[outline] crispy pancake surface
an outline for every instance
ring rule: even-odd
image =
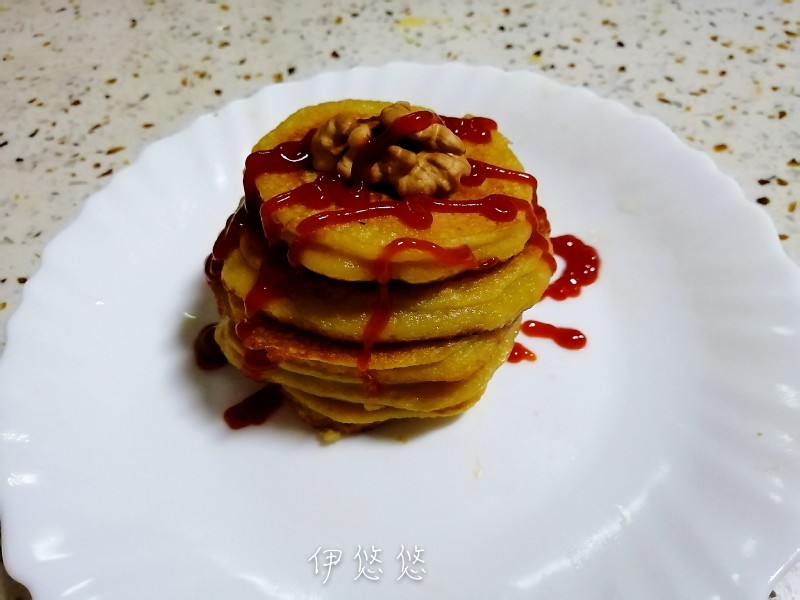
[[[401,344],[377,352],[370,372],[377,387],[364,385],[362,373],[356,367],[359,349],[321,338],[300,338],[276,325],[264,322],[258,334],[247,341],[251,347],[243,345],[230,321],[223,320],[217,330],[217,340],[230,362],[256,380],[280,385],[294,402],[305,407],[307,416],[318,412],[334,422],[363,425],[399,418],[453,416],[473,405],[481,396],[491,376],[508,355],[519,325],[518,321],[498,330],[457,339],[435,341],[424,344]],[[267,344],[276,351],[260,347],[260,337],[266,332],[279,333]],[[264,353],[274,360],[263,361],[264,356],[259,354],[252,365],[247,362],[247,353]],[[282,344],[282,334],[295,339],[295,343]],[[313,355],[315,360],[299,360],[294,357]]]
[[[345,100],[307,107],[294,113],[260,140],[246,162],[244,173],[245,198],[223,229],[206,263],[206,276],[221,314],[214,336],[226,359],[251,379],[280,386],[286,399],[309,424],[320,429],[353,432],[393,419],[444,417],[458,415],[479,401],[492,375],[510,353],[523,311],[541,299],[554,269],[546,215],[536,202],[536,180],[526,173],[491,120],[474,117],[452,118],[403,103]]]

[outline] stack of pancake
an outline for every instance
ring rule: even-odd
[[[259,141],[245,166],[245,198],[220,235],[206,265],[207,278],[215,294],[221,317],[214,336],[229,362],[255,380],[277,384],[305,421],[326,431],[353,432],[393,419],[454,416],[479,400],[491,376],[510,354],[522,312],[540,299],[554,270],[546,216],[536,202],[536,180],[525,173],[503,137],[489,119],[443,117],[405,103],[348,100],[311,106],[294,113]]]

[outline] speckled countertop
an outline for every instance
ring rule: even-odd
[[[772,218],[787,255],[800,263],[800,232],[797,207],[800,196],[800,2],[789,0],[750,1],[602,0],[571,2],[425,2],[421,0],[361,2],[296,0],[229,0],[225,1],[147,0],[126,3],[95,0],[6,0],[0,3],[0,107],[0,328],[13,311],[27,278],[35,271],[43,245],[76,215],[87,197],[107,183],[109,175],[134,162],[147,144],[180,130],[197,117],[263,87],[333,69],[380,64],[399,58],[426,63],[453,61],[543,72],[562,83],[583,86],[661,120],[689,145],[707,153]],[[796,570],[775,588],[778,599],[800,599],[800,570]],[[1,598],[27,597],[14,585],[6,582]]]

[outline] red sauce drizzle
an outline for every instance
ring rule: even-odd
[[[197,335],[193,344],[193,348],[196,364],[200,369],[208,371],[218,369],[227,365],[228,362],[214,336],[216,327],[216,323],[212,323],[203,327]]]
[[[600,261],[596,249],[586,244],[573,235],[563,235],[550,239],[553,245],[554,253],[565,260],[565,268],[560,277],[551,283],[543,295],[558,300],[579,296],[582,288],[595,282],[599,271]]]
[[[372,371],[368,370],[362,370],[360,373],[363,387],[367,392],[368,396],[374,397],[379,395],[382,390],[382,386]]]
[[[407,226],[418,230],[427,229],[431,226],[434,213],[465,214],[469,213],[478,214],[497,222],[509,222],[514,220],[519,212],[525,212],[531,222],[535,220],[529,203],[518,198],[500,194],[492,194],[480,199],[468,200],[440,200],[417,194],[409,196],[402,201],[352,202],[344,209],[318,213],[307,218],[298,225],[297,232],[301,238],[309,236],[322,227],[342,224],[387,216],[395,217]]]
[[[534,176],[524,172],[508,169],[476,160],[470,159],[471,170],[469,175],[462,178],[461,183],[468,186],[479,186],[484,183],[487,178],[503,179],[529,185],[531,189],[531,202],[525,210],[528,220],[532,227],[530,242],[534,243],[542,252],[542,258],[554,272],[556,268],[556,262],[550,251],[550,246],[546,237],[541,233],[545,232],[549,233],[550,227],[545,209],[538,204],[537,199],[538,182]]]
[[[278,209],[299,205],[316,210],[325,210],[335,205],[347,207],[364,206],[369,206],[370,194],[366,184],[360,183],[352,185],[346,185],[343,179],[337,174],[324,173],[319,175],[317,179],[269,199],[261,204],[259,211],[263,232],[267,239],[275,241],[280,237],[280,226],[274,222],[273,215]]]
[[[225,226],[218,236],[215,242],[211,254],[206,258],[204,269],[207,282],[211,285],[218,283],[220,281],[224,260],[238,247],[241,234],[243,230],[252,225],[242,204],[228,219]]]
[[[538,187],[538,183],[536,179],[533,175],[523,172],[505,168],[473,159],[468,159],[471,167],[470,174],[461,179],[462,184],[470,186],[478,186],[485,182],[486,178],[495,178],[508,180],[530,185],[532,190],[532,197],[535,197],[535,193]]]
[[[250,377],[257,380],[262,378],[264,373],[275,368],[276,364],[269,359],[267,351],[263,349],[245,349],[243,357],[242,371]]]
[[[391,262],[394,257],[401,252],[410,249],[421,250],[434,257],[442,265],[462,265],[470,269],[486,268],[483,263],[479,263],[470,249],[467,245],[450,248],[443,247],[433,242],[412,238],[397,238],[384,247],[381,253],[374,263],[373,272],[376,280],[383,284],[388,283],[391,277]]]
[[[389,294],[388,285],[384,283],[379,285],[379,292],[377,296],[362,336],[363,348],[357,359],[357,368],[363,373],[367,371],[370,363],[372,348],[377,339],[385,329],[391,316],[391,299]]]
[[[490,119],[482,117],[461,118],[453,117],[441,116],[442,123],[455,134],[465,141],[480,144],[490,143],[492,137],[492,133],[497,130],[497,123]]]
[[[270,360],[267,350],[258,348],[247,348],[247,339],[253,334],[258,326],[257,320],[246,316],[244,319],[236,323],[234,327],[234,333],[239,340],[241,340],[245,347],[242,359],[242,371],[251,378],[258,380],[263,378],[264,372],[272,369],[276,367],[276,363]]]
[[[301,254],[316,231],[325,227],[385,216],[395,217],[409,227],[419,230],[427,229],[432,223],[434,213],[470,213],[479,214],[496,222],[508,222],[514,220],[519,211],[525,211],[531,221],[536,222],[529,204],[520,199],[495,193],[478,200],[452,202],[442,201],[419,195],[410,197],[402,202],[360,202],[354,201],[345,209],[317,213],[303,220],[297,227],[297,237],[291,246],[288,255],[291,263],[297,264]],[[448,248],[429,242],[413,238],[398,238],[387,244],[373,266],[377,281],[383,281],[392,258],[400,251],[412,247],[427,252],[444,264],[464,264],[474,268],[481,267],[466,246]],[[494,264],[489,258],[484,265]]]
[[[560,346],[567,349],[576,350],[583,348],[586,344],[586,338],[584,334],[576,329],[560,327],[534,320],[527,320],[521,326],[520,331],[524,334],[530,337],[546,338],[551,340]]]
[[[257,324],[253,319],[245,318],[235,324],[234,328],[234,332],[237,337],[241,340],[245,340],[256,330]]]
[[[280,387],[276,384],[268,384],[268,385],[229,408],[224,412],[223,417],[226,423],[230,428],[235,430],[254,425],[262,425],[280,407],[282,399]]]
[[[252,207],[258,207],[261,203],[261,197],[256,184],[257,176],[267,173],[286,173],[304,170],[311,168],[310,151],[310,142],[315,130],[311,129],[301,141],[290,141],[284,142],[272,149],[253,152],[246,158],[243,176],[243,182],[246,204]],[[258,214],[254,210],[252,214]]]
[[[559,301],[578,296],[582,288],[595,282],[599,272],[600,261],[596,249],[586,244],[572,234],[550,238],[553,245],[554,253],[565,261],[565,267],[561,276],[549,285],[543,296],[552,298]],[[563,348],[575,350],[584,348],[587,342],[585,334],[576,329],[560,327],[534,320],[528,320],[521,325],[520,332],[530,337],[548,338]],[[507,362],[520,362],[514,353],[519,351],[515,345],[515,349]]]
[[[286,254],[286,246],[282,244],[273,244],[267,248],[267,255],[262,259],[256,281],[245,297],[244,302],[245,313],[247,317],[252,317],[272,300],[288,296],[301,283],[303,272],[299,269],[286,267],[283,258]]]
[[[536,361],[536,355],[522,344],[518,342],[514,342],[512,349],[507,359],[507,362],[512,363],[518,363],[524,361]]]

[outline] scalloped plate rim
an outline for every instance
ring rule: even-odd
[[[558,91],[580,94],[623,112],[626,119],[635,119],[637,123],[648,123],[647,127],[656,127],[661,130],[662,138],[669,137],[671,145],[683,152],[688,151],[725,181],[726,185],[736,190],[736,199],[731,199],[743,219],[759,227],[756,237],[760,248],[769,255],[766,260],[777,269],[782,269],[788,280],[786,288],[793,299],[800,289],[800,273],[782,250],[775,235],[774,227],[767,216],[746,200],[733,179],[719,171],[712,159],[700,151],[686,147],[668,128],[655,118],[637,113],[617,103],[607,100],[584,88],[567,88],[540,75],[522,71],[502,71],[493,67],[448,63],[441,65],[394,62],[383,66],[355,68],[318,74],[308,79],[266,87],[247,98],[232,101],[218,111],[197,118],[183,130],[169,136],[145,149],[132,165],[113,175],[107,186],[89,198],[77,216],[50,240],[42,256],[40,265],[24,289],[20,306],[10,318],[7,326],[8,344],[0,360],[0,367],[8,362],[7,352],[16,352],[17,336],[22,336],[29,309],[35,314],[37,295],[43,293],[42,286],[46,285],[51,263],[56,262],[50,257],[68,237],[67,232],[74,231],[106,194],[112,193],[118,184],[119,178],[132,171],[149,156],[157,152],[158,145],[169,140],[179,140],[189,132],[202,128],[207,121],[223,114],[234,113],[245,108],[262,97],[269,97],[276,88],[289,94],[325,77],[354,77],[358,74],[371,74],[383,69],[416,69],[435,71],[450,68],[465,71],[479,70],[501,73],[505,76],[531,77]],[[785,573],[800,557],[799,548],[775,572],[771,580]],[[4,545],[9,564],[14,564],[15,548],[9,546],[14,542],[4,536]],[[4,487],[0,498],[4,515],[14,490]],[[2,462],[8,474],[7,460],[4,455]],[[773,235],[771,241],[764,239],[768,233]]]

